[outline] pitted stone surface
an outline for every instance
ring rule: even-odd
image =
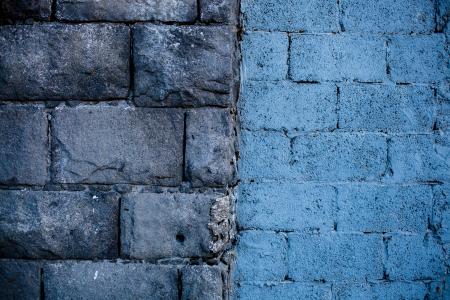
[[[170,26],[136,25],[133,30],[133,36],[134,88],[135,101],[138,106],[196,106],[209,105],[226,106],[231,103],[231,94],[233,70],[232,60],[233,38],[232,28],[225,26],[184,26],[178,27]]]
[[[0,257],[13,258],[77,258],[81,259],[98,258],[117,258],[118,224],[119,203],[117,194],[111,193],[65,192],[19,191],[0,191],[0,212],[2,216],[0,220]]]
[[[201,21],[210,22],[235,23],[237,21],[238,1],[236,0],[200,0],[200,17]]]
[[[182,269],[182,300],[200,299],[215,300],[223,300],[223,291],[222,270],[216,266],[208,267],[210,266],[189,266]]]
[[[0,23],[7,20],[27,19],[30,18],[41,20],[49,20],[51,13],[52,0],[32,0],[34,1],[26,0],[3,0],[0,4]]]
[[[3,299],[19,299],[40,300],[40,263],[22,261],[18,262],[12,261],[0,261],[0,297]]]
[[[66,99],[85,100],[98,100],[114,98],[123,98],[127,96],[129,84],[129,30],[127,26],[121,25],[91,24],[73,25],[72,24],[45,24],[10,26],[0,27],[0,88],[0,100],[61,100]]]

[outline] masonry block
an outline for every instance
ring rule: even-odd
[[[450,15],[450,2],[446,0],[438,0],[437,3],[437,30],[440,31],[445,31],[448,37],[449,32],[448,27],[449,29],[448,23],[449,25]]]
[[[249,300],[257,299],[262,300],[285,299],[297,299],[320,300],[326,300],[331,299],[331,289],[329,285],[321,284],[299,283],[282,283],[274,285],[268,285],[254,284],[256,285],[247,284],[237,287],[235,293],[236,299]]]
[[[285,259],[287,249],[286,238],[283,234],[279,234],[271,232],[259,231],[245,231],[240,233],[237,248],[238,255],[235,267],[234,280],[238,282],[267,281],[282,281],[287,273],[287,267]]]
[[[311,134],[297,136],[292,143],[293,155],[293,163],[292,168],[295,177],[312,180],[346,181],[377,180],[384,174],[386,167],[386,140],[382,135],[370,134],[334,133],[315,133]]]
[[[352,0],[344,0],[341,2],[342,18],[342,22],[346,32],[394,33],[429,33],[434,32],[435,26],[435,19],[434,0],[428,0],[397,1],[387,0],[376,1]]]
[[[101,300],[105,299],[161,299],[174,300],[178,299],[178,293],[177,280],[178,276],[176,267],[160,265],[153,265],[145,263],[95,262],[87,262],[67,262],[49,263],[44,266],[44,276],[45,298],[50,300],[57,299],[97,299]]]
[[[237,22],[238,8],[238,0],[200,0],[200,19],[205,22],[210,22],[231,23],[233,24]]]
[[[40,290],[40,267],[39,263],[20,261],[0,261],[0,299],[20,299],[39,300],[41,295]]]
[[[124,183],[157,184],[173,186],[181,183],[182,177],[183,153],[183,114],[181,110],[149,109],[135,109],[119,107],[89,106],[80,106],[75,108],[59,108],[54,112],[52,123],[52,143],[54,160],[53,164],[54,180],[59,183]]]
[[[356,35],[292,35],[290,67],[290,74],[292,79],[296,81],[333,81],[350,80],[362,82],[381,82],[387,80],[385,59],[386,53],[383,37],[378,36]]]
[[[293,233],[288,235],[289,247],[288,255],[289,277],[297,281],[305,281],[322,280],[334,282],[345,281],[356,281],[375,280],[383,278],[383,259],[384,247],[381,235],[349,234],[341,234],[335,233],[314,235]]]
[[[218,195],[208,194],[186,194],[176,193],[172,194],[138,193],[132,193],[123,198],[121,213],[121,232],[122,252],[126,257],[155,260],[164,258],[177,257],[191,258],[196,257],[210,257],[219,252],[227,245],[230,240],[231,223],[229,219],[230,207],[229,198]],[[221,218],[216,214],[219,210],[223,213]]]
[[[438,279],[444,275],[445,270],[444,265],[442,248],[431,235],[410,235],[396,234],[391,237],[387,245],[387,257],[386,270],[391,280],[417,280]]]
[[[232,55],[234,45],[232,29],[226,26],[188,26],[178,27],[174,26],[136,25],[133,29],[133,58],[135,75],[134,80],[134,95],[136,104],[140,106],[197,106],[208,105],[227,106],[231,101],[231,93],[233,72]]]
[[[101,20],[108,21],[163,21],[190,22],[195,21],[197,15],[197,9],[196,0],[174,0],[161,2],[157,0],[117,0],[113,1],[103,0],[86,0],[82,1],[76,0],[56,0],[57,4],[56,17],[61,20],[80,21],[97,21]]]
[[[424,232],[427,230],[428,220],[431,216],[432,204],[432,194],[431,187],[423,185],[403,186],[391,186],[367,184],[354,184],[350,185],[343,185],[338,187],[338,203],[337,222],[338,230],[347,231],[374,232],[394,232],[398,231],[411,232]]]
[[[402,299],[419,300],[426,299],[427,289],[424,283],[418,282],[388,282],[384,283],[378,283],[344,284],[339,284],[333,287],[336,299],[344,300],[365,299],[372,299],[395,300]]]
[[[224,285],[222,279],[222,270],[216,266],[189,266],[183,268],[181,277],[182,283],[182,294],[181,299],[184,300],[198,299],[213,300],[222,300]]]
[[[226,109],[198,109],[187,112],[186,119],[186,151],[185,155],[186,159],[186,169],[187,179],[191,182],[194,187],[211,186],[222,186],[235,183],[236,173],[236,164],[234,142],[234,132],[232,116],[230,110]]]
[[[434,34],[432,35],[421,35],[415,36],[411,35],[403,36],[396,36],[391,38],[388,44],[389,49],[388,58],[388,62],[392,79],[394,82],[407,83],[437,83],[449,78],[449,62],[448,53],[445,49],[445,36],[442,34]]]
[[[0,7],[0,22],[8,20],[26,19],[30,18],[40,20],[48,20],[51,14],[51,10],[52,0],[36,0],[32,1],[28,0],[2,0]]]
[[[439,97],[439,102],[437,112],[436,126],[439,130],[443,131],[448,132],[450,131],[450,98],[446,99]]]
[[[74,25],[53,23],[49,24],[9,26],[0,27],[0,93],[0,100],[62,100],[66,99],[87,100],[98,100],[127,97],[129,84],[129,28],[123,25],[95,24]]]
[[[433,135],[405,135],[392,137],[388,143],[389,147],[390,167],[392,171],[386,176],[386,181],[403,182],[420,181],[418,182],[435,181],[445,181],[450,179],[449,164],[449,159],[448,154],[450,147],[450,138],[446,135],[442,135],[437,134]]]
[[[246,229],[250,229],[254,228],[266,230],[291,230],[311,232],[315,230],[326,231],[332,230],[334,217],[336,194],[334,188],[330,186],[313,184],[297,184],[283,181],[274,183],[241,183],[237,205],[240,227]]]
[[[281,80],[286,79],[288,72],[288,54],[289,42],[287,33],[275,32],[248,32],[243,35],[242,50],[242,54],[243,58],[241,75],[244,81],[251,80]]]
[[[443,243],[450,243],[450,184],[439,185],[433,186],[434,204],[433,211],[432,224],[439,235],[440,238]]]
[[[306,131],[319,130],[331,130],[336,128],[337,120],[336,107],[337,99],[337,91],[335,86],[330,84],[301,84],[285,81],[276,83],[262,82],[245,82],[243,85],[241,98],[239,103],[241,127],[247,129],[253,130],[258,129],[271,129],[278,130],[282,129]]]
[[[44,185],[48,178],[47,169],[48,143],[48,139],[47,135],[48,125],[47,116],[44,109],[36,107],[25,107],[0,107],[0,184],[31,184]]]
[[[290,157],[290,139],[278,132],[262,131],[255,132],[241,131],[240,146],[239,175],[242,180],[260,178],[268,178],[277,179],[286,178],[290,173],[289,167]]]
[[[337,32],[339,29],[338,19],[339,13],[337,1],[331,0],[327,0],[323,1],[317,0],[308,1],[304,0],[289,0],[285,1],[271,0],[246,0],[242,2],[241,9],[243,14],[244,26],[247,30],[287,31],[294,32],[302,31],[313,32]]]
[[[77,258],[81,259],[96,258],[117,258],[118,228],[118,195],[113,193],[66,192],[18,191],[0,191],[0,212],[3,217],[0,221],[0,256],[10,258]]]
[[[339,128],[345,130],[368,131],[397,132],[428,132],[432,131],[434,123],[436,106],[434,102],[434,92],[430,87],[414,86],[369,85],[340,85],[339,116]]]

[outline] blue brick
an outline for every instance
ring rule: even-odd
[[[294,234],[288,234],[289,246],[288,255],[289,277],[297,281],[303,281],[322,280],[334,282],[349,281],[360,281],[381,279],[383,276],[383,256],[384,248],[382,237],[378,235],[356,234],[344,234],[333,233],[320,235]]]
[[[330,231],[333,227],[333,218],[334,206],[336,195],[334,188],[330,186],[310,184],[298,184],[286,182],[277,182],[275,183],[259,183],[241,184],[237,208],[238,206],[239,225],[244,228],[253,228],[273,230],[293,230],[310,231],[318,229],[325,231]]]
[[[433,203],[434,201],[433,213],[432,224],[436,230],[439,235],[442,242],[445,243],[450,243],[450,184],[446,184],[439,186],[434,186],[433,189],[434,198]]]
[[[446,31],[448,35],[448,31],[450,22],[449,23],[450,17],[450,1],[446,0],[437,0],[438,4],[437,23],[437,29],[440,31]]]
[[[309,130],[330,130],[336,127],[337,120],[336,107],[337,98],[336,93],[336,86],[329,84],[300,84],[284,81],[275,83],[259,82],[247,82],[243,87],[241,100],[239,102],[242,127],[250,129],[259,129],[264,128],[268,129]]]
[[[388,282],[384,283],[373,283],[351,284],[341,284],[334,286],[333,290],[335,294],[335,298],[341,300],[361,300],[359,299],[372,300],[380,299],[387,300],[397,300],[401,299],[416,300],[423,300],[427,294],[427,290],[424,283],[416,282]]]
[[[275,285],[244,285],[236,288],[235,299],[250,300],[258,299],[259,300],[288,299],[297,299],[320,300],[327,300],[331,299],[331,290],[330,286],[323,284],[295,283],[283,283]]]
[[[426,33],[433,32],[435,28],[435,20],[434,0],[410,0],[406,1],[392,0],[374,0],[370,1],[364,0],[341,0],[342,20],[345,31],[352,32],[390,33]]]
[[[376,232],[404,231],[413,232],[424,232],[427,228],[427,223],[428,219],[431,215],[432,205],[432,194],[431,187],[427,186],[385,186],[368,184],[338,186],[338,219],[337,217],[338,230],[347,231]]]
[[[389,43],[389,47],[388,62],[390,67],[392,80],[396,82],[409,83],[433,83],[442,81],[449,78],[448,55],[445,49],[445,38],[443,34],[436,34],[432,35],[408,36],[400,36],[392,37]]]
[[[242,45],[242,54],[243,58],[241,75],[244,80],[280,80],[286,78],[288,70],[288,49],[289,43],[287,34],[283,33],[253,32],[249,32],[244,35]]]
[[[380,37],[373,36],[345,35],[293,35],[291,46],[291,71],[290,71],[292,79],[298,81],[319,81],[330,80],[334,81],[347,80],[354,80],[364,82],[381,82],[387,78],[386,72],[384,40]]]
[[[242,131],[241,133],[240,154],[241,158],[239,161],[239,170],[241,179],[264,178],[274,178],[274,179],[286,177],[290,173],[289,166],[290,153],[289,150],[290,140],[282,134],[278,132],[260,131],[256,132]]]
[[[339,116],[339,124],[341,129],[371,131],[396,132],[422,132],[431,131],[433,128],[436,106],[434,103],[434,97],[433,90],[428,87],[402,86],[381,85],[343,85],[340,87]]]
[[[408,235],[398,234],[392,236],[388,242],[387,251],[387,258],[386,269],[390,280],[414,280],[439,279],[444,273],[443,251],[441,247],[431,235]]]
[[[350,180],[376,180],[385,172],[386,164],[386,141],[383,136],[374,134],[327,133],[312,134],[297,136],[293,143],[293,155],[294,163],[292,167],[297,177],[309,180],[341,181]]]
[[[337,2],[333,0],[286,0],[282,1],[276,0],[243,0],[241,7],[244,19],[244,25],[247,30],[255,30],[253,29],[280,31],[297,31],[320,32],[335,32],[339,31],[338,16],[339,15]]]
[[[287,268],[285,260],[286,252],[286,241],[284,235],[271,232],[261,231],[246,231],[241,233],[238,241],[237,252],[239,253],[236,264],[233,276],[236,282],[267,281],[282,281],[287,273]]]
[[[450,129],[450,98],[446,99],[442,98],[444,97],[439,97],[439,103],[437,113],[436,127],[440,130],[443,131],[449,131]]]
[[[436,135],[412,135],[396,136],[392,137],[389,143],[389,150],[390,162],[392,170],[392,176],[386,179],[397,182],[422,181],[441,181],[450,180],[450,158],[449,153],[450,145],[448,136],[435,134]]]

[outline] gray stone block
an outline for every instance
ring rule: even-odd
[[[48,141],[47,135],[48,123],[47,117],[44,109],[33,107],[14,107],[16,108],[0,107],[0,183],[5,184],[45,184],[48,178],[47,173]]]
[[[195,21],[197,14],[197,7],[196,0],[172,0],[168,1],[150,0],[116,0],[112,1],[108,0],[57,0],[57,7],[56,16],[58,19],[74,21],[96,21],[100,20],[113,21],[150,21],[154,20],[167,22],[171,21],[184,22],[190,22]]]
[[[209,22],[234,23],[237,21],[238,9],[238,2],[235,0],[200,0],[200,18],[202,21]]]
[[[236,175],[236,164],[234,144],[234,132],[232,116],[228,109],[203,109],[199,110],[193,110],[188,112],[186,122],[187,126],[186,131],[186,173],[188,178],[194,187],[209,186],[222,186],[234,183]]]
[[[153,265],[145,263],[97,262],[62,262],[60,263],[49,263],[44,266],[44,276],[45,298],[50,300],[89,299],[103,300],[118,299],[178,300],[177,273],[177,269],[171,266]]]
[[[52,0],[36,0],[32,1],[28,0],[2,0],[0,4],[0,22],[8,20],[26,19],[30,18],[40,20],[50,19],[51,11]]]
[[[170,193],[157,194],[153,193],[132,193],[123,198],[121,212],[121,231],[122,253],[127,257],[154,260],[173,257],[209,257],[223,249],[230,239],[230,230],[231,226],[229,216],[230,203],[228,198],[215,195]],[[223,218],[215,218],[219,210],[224,211]],[[218,203],[224,204],[218,207]]]
[[[138,25],[133,28],[133,57],[135,77],[134,86],[135,103],[140,106],[190,106],[211,105],[226,106],[231,102],[232,72],[233,33],[230,28],[225,26],[184,26],[180,27],[172,26]]]
[[[59,183],[128,183],[157,184],[173,186],[181,183],[182,177],[183,151],[183,114],[180,110],[148,109],[137,109],[118,107],[84,106],[74,108],[66,108],[58,109],[54,112],[52,136],[52,144],[54,151],[54,160],[53,164],[54,180]]]
[[[118,195],[113,193],[63,192],[18,191],[0,191],[0,213],[2,217],[0,221],[0,257],[14,258],[112,258],[117,257],[118,229]]]
[[[216,266],[190,266],[182,268],[182,294],[181,299],[184,300],[223,300],[223,287],[222,272],[220,268]]]
[[[0,261],[0,298],[7,300],[11,299],[18,300],[24,299],[25,300],[40,300],[40,267],[39,263],[19,261]]]
[[[62,100],[66,99],[85,100],[97,100],[113,98],[123,98],[127,96],[129,84],[129,28],[123,25],[91,24],[73,25],[52,23],[48,24],[9,26],[0,27],[0,93],[0,100]]]

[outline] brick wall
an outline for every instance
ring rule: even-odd
[[[236,183],[235,106],[238,77],[236,53],[236,4],[233,0],[109,1],[44,0],[36,1],[5,0],[0,3],[0,186],[0,299],[228,299],[230,249],[234,234],[233,187]]]
[[[236,299],[449,299],[450,212],[449,99],[449,2],[445,0],[372,1],[362,0],[285,0],[243,0],[241,6],[244,30],[241,47],[243,60],[241,69],[242,87],[239,103],[241,138],[239,171],[241,180],[237,205],[239,237],[237,262],[234,269],[234,295]]]

